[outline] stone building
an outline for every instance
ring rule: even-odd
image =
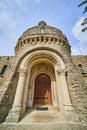
[[[29,122],[35,122],[34,117],[38,123],[37,114],[39,117],[39,122],[82,122],[87,123],[87,56],[71,56],[71,47],[66,37],[61,30],[47,25],[45,21],[41,21],[37,26],[30,28],[24,32],[20,38],[19,38],[15,48],[15,56],[4,56],[0,57],[0,122],[13,122],[13,123],[22,121],[24,119],[24,115],[27,113],[29,117]],[[47,119],[43,116],[46,112]],[[36,116],[32,116],[32,110]],[[31,113],[28,112],[31,111]]]

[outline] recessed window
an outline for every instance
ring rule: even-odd
[[[86,74],[86,70],[83,68],[82,64],[79,64],[78,66],[80,71],[83,75]]]
[[[7,65],[4,65],[1,70],[0,75],[4,75],[5,71],[6,71]]]

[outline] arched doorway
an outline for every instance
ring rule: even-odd
[[[48,75],[44,74],[40,74],[36,77],[35,82],[34,97],[34,105],[42,105],[51,104],[52,102],[51,86],[51,81]]]

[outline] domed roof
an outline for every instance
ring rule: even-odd
[[[58,47],[59,45],[60,47],[59,43],[60,44],[65,47],[66,46],[70,47],[69,46],[69,45],[68,41],[66,37],[61,30],[58,29],[54,27],[52,27],[46,24],[46,22],[42,21],[38,23],[38,25],[28,29],[29,30],[26,30],[18,40],[17,44],[15,48],[15,52],[19,52],[23,47],[27,47],[34,46],[38,44],[39,46],[39,43],[44,43],[45,46],[45,43],[49,43],[54,44],[52,43],[58,42]],[[40,45],[41,47],[41,44]]]
[[[28,29],[28,30],[25,31],[19,39],[19,40],[23,40],[30,37],[34,37],[40,35],[40,36],[47,35],[54,36],[58,37],[59,36],[65,39],[67,39],[65,35],[63,34],[61,30],[58,29],[47,25],[46,22],[42,21],[41,20],[38,24],[38,25]]]

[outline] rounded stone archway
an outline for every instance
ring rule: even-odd
[[[38,50],[26,55],[22,60],[20,63],[19,70],[19,77],[18,84],[14,101],[13,108],[11,110],[13,114],[15,112],[13,111],[18,111],[18,117],[16,116],[17,119],[15,120],[17,121],[21,118],[26,111],[27,108],[29,108],[33,107],[34,98],[35,82],[36,77],[40,74],[43,73],[49,76],[51,81],[51,85],[52,99],[52,106],[60,109],[60,111],[67,110],[71,109],[71,104],[69,95],[67,85],[65,74],[65,66],[63,61],[61,57],[55,53],[46,50],[42,51]],[[20,94],[19,92],[20,90]]]
[[[53,60],[52,56],[45,54],[41,53],[43,54],[39,54],[39,51],[37,55],[37,56],[33,54],[33,55],[29,61],[28,61],[26,66],[28,75],[27,76],[26,82],[26,86],[28,86],[28,88],[25,92],[25,96],[24,97],[26,97],[26,93],[28,89],[28,94],[27,94],[28,96],[26,99],[24,98],[23,107],[24,105],[23,109],[25,111],[26,107],[25,109],[26,104],[25,106],[26,103],[28,108],[30,107],[33,107],[34,94],[35,80],[38,75],[42,73],[43,73],[49,76],[51,80],[51,84],[52,96],[52,105],[56,107],[57,106],[58,108],[58,102],[57,91],[57,87],[55,87],[56,85],[54,84],[56,84],[55,69],[54,62],[55,64],[54,58]],[[27,101],[25,100],[27,99]]]

